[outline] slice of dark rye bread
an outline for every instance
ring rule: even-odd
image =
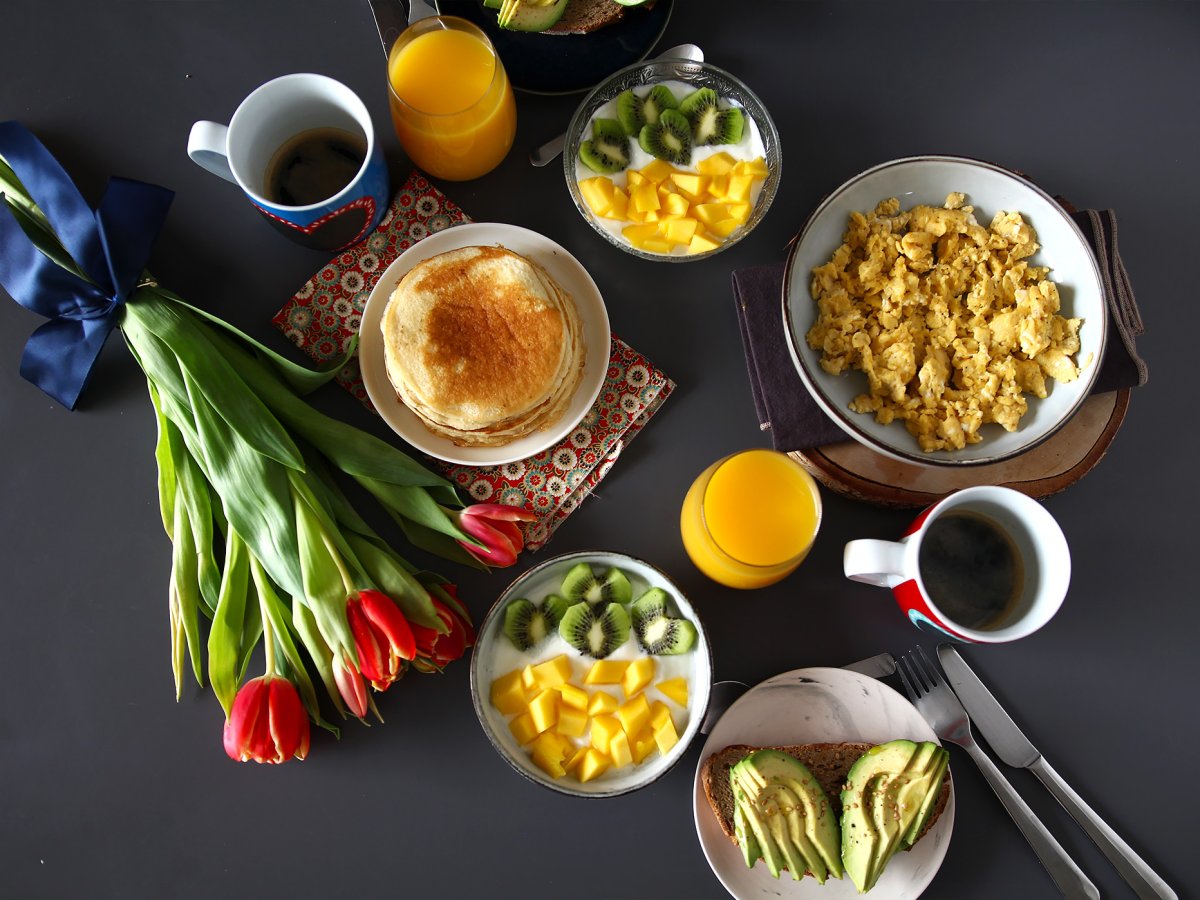
[[[560,20],[543,33],[550,34],[585,34],[619,21],[625,14],[626,7],[611,0],[570,0]],[[653,0],[642,5],[646,8],[653,6]]]
[[[829,798],[833,812],[840,820],[841,810],[840,795],[850,768],[874,744],[855,742],[821,743],[772,747],[796,758],[810,770]],[[733,820],[734,801],[728,771],[748,755],[761,748],[745,745],[732,745],[712,755],[705,761],[701,775],[702,785],[709,803],[724,833],[736,844]],[[942,813],[949,799],[950,787],[948,768],[936,805],[918,839],[928,833]]]

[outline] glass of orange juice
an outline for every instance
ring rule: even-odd
[[[513,143],[516,125],[516,108],[511,84],[493,45],[483,31],[463,18],[434,16],[418,20],[402,33],[391,48],[388,61],[389,99],[394,126],[403,148],[417,166],[434,177],[458,181],[477,178],[492,170],[502,161]]]
[[[747,589],[764,587],[782,580],[799,566],[813,545],[819,526],[823,507],[816,482],[799,464],[784,454],[768,449],[750,449],[717,461],[699,475],[686,495],[681,514],[681,530],[684,546],[693,563],[708,577],[728,587]]]

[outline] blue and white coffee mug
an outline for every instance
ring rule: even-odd
[[[366,237],[382,219],[389,201],[388,174],[367,108],[354,92],[334,79],[319,74],[301,73],[282,76],[257,87],[238,107],[227,126],[212,121],[196,121],[189,134],[188,155],[196,164],[238,185],[254,206],[279,230],[305,246],[332,252],[351,246]],[[364,152],[362,162],[348,184],[330,196],[304,205],[290,205],[272,197],[267,173],[281,149],[299,136],[320,129],[335,129],[339,133],[349,133]]]

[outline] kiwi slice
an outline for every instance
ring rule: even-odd
[[[639,144],[643,150],[655,157],[679,166],[685,166],[690,162],[692,143],[692,133],[691,126],[686,117],[677,110],[670,109],[662,112],[657,123],[644,125],[639,134]]]
[[[717,93],[709,88],[702,88],[689,95],[680,102],[679,110],[689,121],[692,131],[693,140],[696,145],[714,145],[738,143],[742,138],[744,127],[744,115],[741,110],[734,108],[720,109]]]
[[[541,643],[547,636],[555,631],[570,605],[563,597],[551,593],[543,602],[541,608],[526,598],[515,599],[505,607],[503,632],[518,650],[526,651]]]
[[[590,605],[611,602],[626,604],[632,599],[632,588],[625,574],[615,567],[610,568],[601,576],[597,577],[589,564],[584,561],[572,567],[565,575],[561,586],[562,594],[573,604],[584,600]]]
[[[666,592],[659,588],[651,588],[631,605],[632,627],[643,650],[652,655],[677,655],[688,651],[694,646],[697,636],[695,626],[688,619],[672,617],[670,613],[670,599]]]
[[[584,601],[569,607],[558,626],[560,636],[581,653],[597,659],[605,658],[628,640],[630,630],[630,616],[621,604],[614,602],[593,606]]]
[[[647,93],[639,98],[632,90],[626,90],[617,96],[617,117],[626,134],[631,136],[639,134],[644,125],[657,123],[662,112],[668,109],[677,109],[678,102],[670,89],[663,85],[656,85]]]
[[[629,139],[620,122],[614,119],[601,119],[592,122],[592,138],[581,143],[579,151],[579,158],[587,167],[599,173],[614,173],[626,168],[630,161]]]

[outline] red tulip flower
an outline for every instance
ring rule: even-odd
[[[295,686],[289,679],[267,674],[249,681],[238,691],[224,729],[224,747],[230,758],[239,761],[252,760],[259,763],[278,764],[294,757],[303,760],[307,755],[310,744],[310,722]]]
[[[416,642],[410,625],[395,602],[386,595],[376,590],[363,590],[347,601],[347,616],[357,649],[359,670],[377,691],[384,691],[403,674],[406,663],[416,656]]]
[[[365,718],[368,708],[368,698],[364,681],[356,665],[348,657],[339,663],[335,663],[333,673],[340,695],[352,713],[360,719]]]
[[[490,566],[505,567],[513,565],[524,546],[524,538],[516,522],[533,522],[538,517],[533,512],[509,505],[486,503],[478,503],[467,507],[458,514],[460,528],[482,545],[482,549],[464,541],[459,542],[465,549],[482,562]]]
[[[440,619],[450,629],[445,633],[441,633],[434,629],[413,625],[417,646],[418,663],[427,663],[430,668],[439,669],[462,656],[466,648],[474,643],[474,630],[468,621],[437,599],[431,599]],[[456,589],[454,585],[443,585],[442,589],[456,597]]]

